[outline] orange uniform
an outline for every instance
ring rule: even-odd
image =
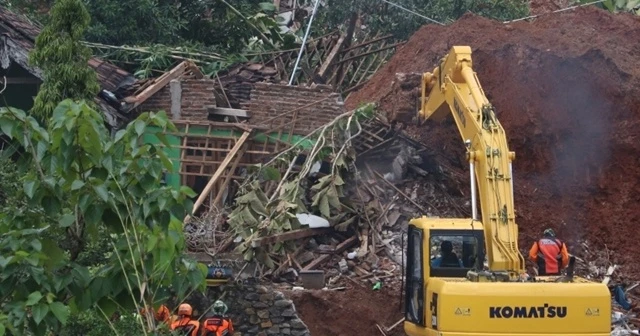
[[[170,328],[172,331],[179,331],[180,335],[187,336],[198,336],[200,325],[199,321],[191,319],[193,311],[191,305],[184,303],[179,306],[178,311],[178,318],[171,323]]]
[[[559,274],[561,269],[567,266],[569,261],[569,256],[566,245],[558,239],[554,237],[544,237],[533,244],[529,253],[529,258],[538,265],[538,271],[540,275],[555,275]]]
[[[213,316],[205,320],[202,325],[202,336],[225,336],[232,335],[234,331],[233,325],[231,320],[227,318],[220,316]]]
[[[171,323],[170,329],[180,331],[180,335],[191,336],[198,336],[200,324],[197,320],[193,320],[189,317],[181,317]]]
[[[170,322],[171,316],[169,309],[164,305],[161,305],[155,313],[154,311],[154,317],[157,322],[161,322],[168,323]],[[142,308],[140,313],[141,315],[146,316],[146,309]]]

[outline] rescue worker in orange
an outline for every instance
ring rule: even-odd
[[[169,324],[171,320],[171,316],[170,311],[167,306],[163,305],[161,305],[155,313],[154,311],[154,317],[157,322]],[[146,316],[147,312],[145,308],[143,308],[140,313],[142,316]]]
[[[171,323],[170,329],[178,331],[180,335],[189,336],[198,336],[200,325],[199,321],[192,319],[192,315],[193,311],[192,306],[186,303],[184,303],[179,306],[178,311],[178,318]]]
[[[234,328],[231,319],[226,316],[226,313],[228,309],[225,303],[221,300],[217,300],[214,304],[212,310],[214,315],[204,320],[202,327],[202,336],[231,336],[234,332]]]
[[[551,229],[546,229],[543,234],[543,238],[535,242],[531,248],[529,254],[529,259],[538,265],[538,275],[559,275],[561,270],[567,266],[569,261],[569,255],[566,245],[560,240],[556,238],[555,232]]]

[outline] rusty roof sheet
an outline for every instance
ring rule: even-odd
[[[33,49],[37,35],[41,32],[42,27],[39,23],[32,21],[25,16],[11,11],[5,7],[0,6],[0,33],[10,38],[19,45],[28,50]],[[99,82],[102,88],[111,91],[115,91],[118,86],[123,80],[132,75],[113,64],[99,58],[93,57],[88,62],[91,67],[96,71]]]

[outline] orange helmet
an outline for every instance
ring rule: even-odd
[[[192,314],[192,306],[186,303],[180,305],[178,311],[178,315],[183,316],[191,316]]]

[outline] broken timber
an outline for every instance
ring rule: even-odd
[[[206,198],[207,198],[213,187],[221,176],[231,161],[238,153],[245,143],[251,133],[250,131],[245,131],[237,141],[234,146],[231,150],[226,156],[209,181],[200,195],[194,204],[192,214],[195,214]],[[191,217],[188,214],[184,219],[184,223],[187,223]],[[235,164],[237,166],[237,160]]]
[[[338,245],[335,250],[334,253],[338,254],[343,252],[349,247],[353,245],[356,241],[358,237],[356,236],[352,236]],[[311,270],[330,259],[332,255],[330,254],[325,254],[310,263],[302,269],[306,271]]]
[[[251,244],[252,247],[257,247],[275,243],[293,240],[328,233],[330,231],[326,228],[310,228],[304,229],[295,230],[268,236],[259,238],[253,240]]]
[[[191,70],[194,74],[196,78],[202,78],[203,74],[196,65],[189,61],[183,61],[177,66],[152,81],[150,85],[146,86],[143,90],[135,95],[124,98],[124,101],[128,103],[133,103],[132,109],[136,108],[164,87],[168,85],[172,80],[181,77],[186,71]]]

